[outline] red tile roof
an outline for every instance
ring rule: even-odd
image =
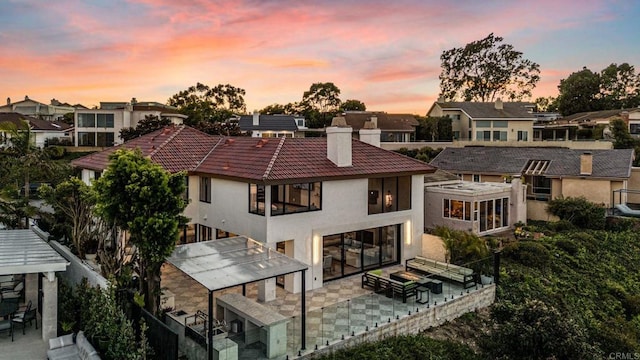
[[[182,126],[170,126],[145,135],[109,149],[82,157],[72,161],[72,166],[94,170],[103,170],[107,167],[110,155],[118,149],[140,149],[143,155],[149,157],[169,172],[175,172],[194,169],[198,164],[222,137],[216,136],[211,136],[190,127]]]
[[[149,134],[128,142],[121,146],[128,148],[140,147],[144,154],[170,171],[186,170],[218,177],[273,184],[288,182],[292,180],[301,181],[321,180],[331,178],[360,178],[374,176],[422,174],[434,172],[435,168],[423,162],[352,139],[352,167],[339,167],[327,159],[326,138],[277,138],[263,139],[247,137],[228,137],[210,136],[188,127],[180,126],[163,130]],[[73,162],[73,166],[98,170],[106,168],[109,154],[113,152],[115,148],[78,159]]]

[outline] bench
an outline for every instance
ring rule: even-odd
[[[76,337],[76,342],[73,341],[73,333],[55,338],[49,340],[49,349],[47,352],[47,358],[50,360],[65,359],[100,360],[98,353],[85,336],[83,331],[79,331]]]
[[[442,279],[449,280],[462,284],[465,289],[475,285],[476,284],[474,271],[471,269],[456,265],[438,261],[419,256],[414,257],[416,258],[407,259],[405,263],[405,267],[407,271],[412,270],[431,275]]]
[[[418,285],[415,281],[402,282],[390,279],[374,272],[365,272],[362,276],[362,288],[368,287],[373,288],[374,292],[379,293],[383,293],[389,297],[397,295],[402,297],[403,303],[406,303],[407,299],[412,296],[416,296],[417,292],[415,291]]]

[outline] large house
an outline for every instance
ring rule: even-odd
[[[304,137],[304,132],[307,128],[305,122],[305,118],[302,116],[277,114],[275,115],[264,115],[254,111],[253,115],[241,115],[237,117],[238,124],[242,133],[250,133],[252,137],[260,137],[264,138],[275,137]]]
[[[380,137],[380,142],[410,142],[415,141],[416,135],[416,129],[419,123],[413,114],[389,114],[385,112],[357,111],[347,111],[342,114],[348,126],[351,126],[354,131],[354,137],[361,129],[365,128],[365,124],[371,123],[373,127],[381,130]]]
[[[3,125],[11,124],[10,127],[14,127],[18,131],[26,131],[28,126],[29,130],[33,135],[31,139],[33,143],[36,147],[42,148],[46,145],[48,140],[54,139],[71,141],[71,137],[73,130],[72,126],[58,121],[49,121],[13,112],[9,113],[0,113],[0,140],[0,144],[4,144],[11,136],[11,132],[7,129],[3,129]]]
[[[72,113],[75,111],[75,107],[68,104],[62,104],[53,99],[50,104],[43,103],[30,99],[27,95],[23,101],[11,102],[11,98],[7,98],[7,102],[5,106],[0,106],[0,113],[17,113],[49,121],[62,120],[65,114]]]
[[[432,160],[431,165],[458,175],[463,180],[478,182],[504,182],[516,177],[521,177],[527,185],[527,217],[536,220],[548,220],[549,216],[546,211],[547,202],[558,197],[576,197],[583,196],[590,201],[609,207],[613,206],[612,197],[615,190],[626,189],[630,177],[634,153],[633,149],[595,150],[579,150],[564,148],[538,147],[506,147],[476,146],[474,147],[446,148]]]
[[[431,117],[440,117],[449,116],[452,120],[452,130],[454,140],[485,143],[490,142],[528,142],[533,141],[533,125],[537,118],[532,114],[536,104],[521,102],[504,102],[499,99],[494,102],[446,102],[439,98],[432,106],[426,114]]]
[[[104,147],[109,147],[123,143],[119,136],[120,132],[123,128],[136,127],[139,121],[143,119],[147,116],[156,116],[162,118],[169,118],[174,124],[181,124],[187,116],[179,113],[176,108],[165,105],[155,102],[137,102],[134,104],[122,102],[101,102],[100,109],[79,109],[75,111],[75,146]]]
[[[189,204],[183,214],[191,219],[181,235],[181,242],[201,241],[227,237],[235,234],[248,236],[309,265],[306,282],[310,288],[321,288],[324,281],[341,277],[389,264],[397,264],[420,253],[423,229],[424,175],[436,171],[430,165],[352,138],[352,128],[344,126],[327,127],[327,138],[263,138],[211,136],[185,126],[172,126],[143,136],[116,147],[75,160],[72,164],[82,169],[83,180],[89,182],[107,168],[109,155],[118,148],[140,148],[143,154],[170,172],[187,171]],[[300,292],[299,272],[277,280],[289,291]],[[379,140],[380,129],[362,129],[361,137],[376,145]],[[266,286],[274,290],[276,279],[266,281]]]

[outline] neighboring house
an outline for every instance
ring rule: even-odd
[[[381,130],[380,139],[381,142],[413,142],[416,138],[416,129],[419,124],[414,115],[406,114],[390,114],[383,112],[355,111],[346,111],[341,116],[345,118],[346,123],[357,133],[361,129],[365,128],[365,123],[369,122],[373,123],[373,127]]]
[[[0,113],[0,126],[3,124],[13,124],[19,132],[26,130],[25,124],[28,124],[30,130],[33,136],[32,139],[34,145],[42,149],[46,145],[47,139],[51,139],[56,138],[71,141],[71,136],[73,132],[73,127],[65,123],[54,121],[49,121],[13,112],[14,113]],[[9,131],[4,130],[0,130],[0,144],[4,144],[11,136]]]
[[[139,102],[134,105],[122,102],[101,102],[101,109],[79,109],[75,111],[75,146],[104,147],[109,147],[123,143],[119,136],[121,128],[136,127],[139,121],[143,119],[147,116],[156,116],[162,118],[168,118],[175,124],[181,124],[187,116],[179,113],[176,108],[154,102]]]
[[[431,165],[459,175],[463,180],[487,182],[505,182],[512,178],[521,177],[527,186],[527,218],[537,220],[546,220],[550,217],[546,212],[547,201],[560,197],[576,197],[583,196],[590,201],[612,207],[613,190],[626,189],[631,172],[634,149],[597,150],[578,150],[563,148],[525,147],[487,147],[446,148],[432,160]]]
[[[494,102],[446,102],[439,100],[433,104],[426,115],[432,117],[438,117],[449,116],[452,120],[453,140],[485,143],[490,142],[528,142],[533,141],[533,125],[537,118],[532,114],[536,104],[524,102],[504,102],[499,99]]]
[[[181,242],[204,241],[238,234],[248,236],[309,265],[306,281],[308,288],[321,288],[324,281],[350,275],[389,264],[398,264],[420,253],[423,229],[424,191],[424,175],[435,170],[430,165],[352,138],[352,129],[348,127],[328,127],[326,138],[264,138],[211,136],[185,126],[173,126],[130,140],[118,148],[140,148],[143,154],[169,171],[187,171],[189,204],[183,214],[190,219],[181,236]],[[73,165],[82,169],[83,180],[89,182],[107,167],[108,157],[116,147],[75,160]],[[292,293],[300,291],[299,272],[276,281]],[[379,139],[379,129],[363,130],[364,139]],[[263,284],[267,294],[274,290],[276,279],[270,279]]]
[[[457,176],[439,169],[434,173],[425,175],[424,225],[425,229],[433,229],[438,226],[445,226],[452,229],[468,231],[481,235],[486,235],[503,231],[513,227],[515,223],[526,222],[527,216],[526,210],[527,200],[524,193],[526,186],[522,184],[519,178],[515,179],[510,183],[472,182],[460,180]]]
[[[26,95],[24,100],[12,103],[9,97],[7,98],[7,102],[5,106],[0,106],[0,113],[9,113],[13,112],[38,118],[50,121],[57,121],[62,120],[65,114],[74,112],[75,108],[68,104],[61,104],[54,99],[51,104],[46,104],[30,99]]]
[[[627,109],[619,109],[595,111],[578,113],[558,119],[556,122],[556,126],[573,126],[579,128],[593,128],[599,125],[609,126],[611,120],[617,119],[621,119],[627,123],[630,134],[635,137],[640,137],[640,108],[629,108]],[[604,132],[608,131],[606,128]]]
[[[240,128],[243,133],[251,133],[252,137],[268,138],[289,137],[304,137],[304,132],[307,128],[305,125],[305,118],[301,116],[276,114],[277,115],[264,115],[254,112],[254,115],[243,115],[236,117]]]

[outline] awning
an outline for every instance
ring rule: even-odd
[[[31,229],[25,230],[0,230],[0,275],[18,274],[65,271],[69,262],[57,252],[44,240]]]
[[[218,290],[263,280],[304,270],[308,268],[306,264],[280,253],[273,249],[266,247],[261,243],[241,236],[219,239],[209,241],[178,245],[167,261],[172,264],[205,287],[210,291]]]

